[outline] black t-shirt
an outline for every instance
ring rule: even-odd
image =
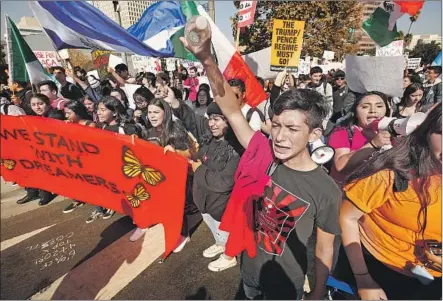
[[[134,124],[126,124],[122,125],[120,124],[117,124],[113,125],[107,125],[103,126],[103,129],[109,131],[122,134],[130,135],[134,135],[134,134],[140,137],[140,133],[137,128]]]
[[[242,255],[242,269],[247,273],[260,279],[260,286],[265,286],[270,283],[275,283],[273,279],[283,274],[287,275],[288,284],[297,289],[302,288],[304,283],[307,266],[307,242],[316,226],[324,231],[335,235],[340,234],[339,217],[339,206],[341,199],[341,192],[330,176],[320,167],[308,172],[295,171],[280,163],[271,175],[271,179],[265,189],[264,194],[255,207],[254,216],[256,227],[257,254],[255,258],[249,258],[244,251]],[[279,284],[282,290],[286,292],[283,282]]]
[[[72,100],[77,100],[81,99],[84,95],[81,89],[80,89],[75,85],[69,82],[67,82],[61,89],[61,93],[64,98]]]

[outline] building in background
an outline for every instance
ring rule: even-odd
[[[376,47],[376,43],[367,35],[365,31],[360,28],[355,32],[360,35],[361,35],[361,39],[358,44],[359,44],[359,53],[363,53],[372,49]],[[362,22],[363,22],[368,19],[379,5],[380,5],[381,1],[373,1],[369,2],[365,2],[363,8],[363,13]]]
[[[433,41],[437,42],[436,43],[441,45],[442,39],[442,38],[440,35],[436,34],[423,34],[421,35],[413,35],[411,42],[408,48],[412,50],[418,43],[423,43],[425,44],[430,43]]]
[[[120,8],[121,24],[123,28],[128,29],[129,27],[137,22],[147,7],[148,7],[156,1],[118,1]],[[103,12],[104,14],[117,23],[119,23],[117,14],[114,9],[114,1],[87,1],[91,4]]]
[[[23,16],[16,24],[16,25],[20,32],[22,36],[37,35],[39,35],[44,34],[40,25],[36,18],[33,16]]]

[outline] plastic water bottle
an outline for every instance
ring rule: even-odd
[[[193,16],[188,22],[185,28],[185,37],[188,43],[194,45],[199,45],[202,39],[202,36],[210,36],[211,32],[210,30],[210,26],[208,20],[203,16]],[[191,30],[190,31],[191,26],[189,25],[193,24],[194,22],[196,27]]]

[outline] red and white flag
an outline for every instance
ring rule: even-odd
[[[241,1],[239,6],[238,21],[238,26],[239,28],[244,27],[251,25],[254,21],[256,6],[256,1]]]
[[[198,5],[198,10],[200,15],[205,16],[210,24],[212,33],[212,42],[218,61],[218,65],[226,80],[229,80],[234,78],[243,80],[246,87],[246,102],[253,108],[263,101],[267,99],[267,95],[255,76],[241,56],[236,50],[235,48],[215,24],[201,5]]]

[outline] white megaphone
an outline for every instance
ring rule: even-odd
[[[310,143],[311,157],[314,162],[320,165],[326,164],[328,162],[333,158],[335,153],[334,149],[324,144],[320,138],[312,143]]]
[[[410,116],[410,117],[398,119],[399,118],[384,117],[380,119],[373,122],[372,125],[372,129],[375,131],[386,130],[390,132],[392,136],[406,136],[410,134],[426,119],[427,115],[425,113],[419,112]]]

